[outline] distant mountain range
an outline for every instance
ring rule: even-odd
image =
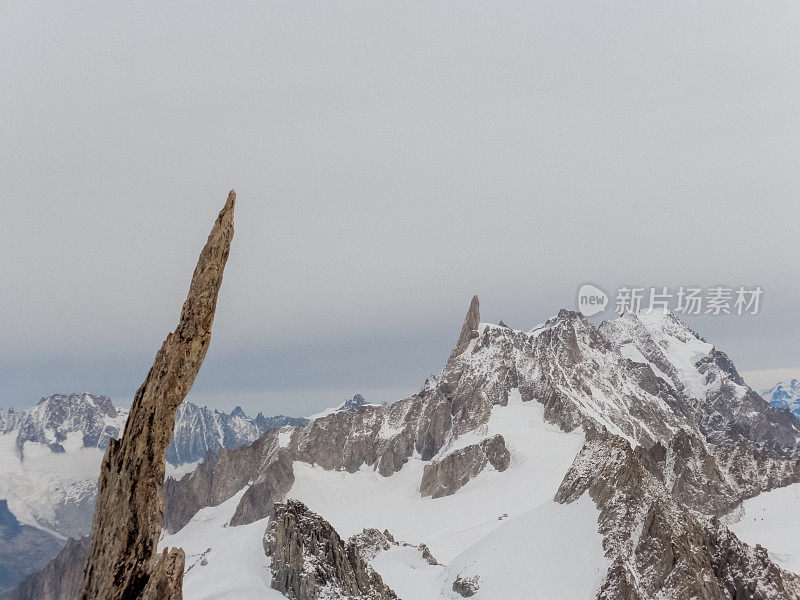
[[[787,383],[782,381],[763,393],[763,397],[773,406],[790,410],[800,420],[800,379],[793,379]]]
[[[19,580],[21,576],[44,566],[64,544],[67,537],[79,538],[90,533],[101,459],[110,439],[121,436],[128,411],[115,407],[109,397],[86,393],[66,395],[58,394],[41,399],[35,407],[22,410],[0,410],[0,548],[0,591]],[[303,426],[309,419],[282,416],[266,417],[261,413],[252,419],[239,407],[227,413],[184,402],[177,411],[175,433],[165,455],[173,473],[185,472],[211,452],[219,453],[222,448],[234,449],[254,441],[271,429],[287,426]]]

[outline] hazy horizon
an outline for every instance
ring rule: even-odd
[[[3,277],[0,293],[0,407],[25,407],[52,393],[84,391],[131,399],[166,334],[175,326],[198,253],[229,189],[238,191],[236,233],[219,301],[211,348],[188,400],[228,410],[239,403],[248,413],[310,414],[360,392],[377,403],[411,393],[441,368],[454,345],[470,298],[479,294],[483,320],[528,329],[566,308],[575,309],[576,290],[587,282],[611,291],[622,286],[762,286],[764,293],[759,315],[686,317],[687,323],[731,357],[738,368],[766,382],[769,370],[800,374],[797,316],[800,203],[800,10],[791,3],[724,7],[713,5],[514,3],[495,5],[432,4],[184,3],[114,6],[80,2],[44,4],[9,2],[0,6],[0,76],[5,84],[0,99]]]

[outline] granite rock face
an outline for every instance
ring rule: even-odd
[[[74,600],[80,593],[83,580],[84,569],[89,552],[90,542],[88,536],[78,540],[70,539],[58,555],[41,571],[31,575],[7,596],[6,600]]]
[[[298,501],[290,500],[285,503],[277,504],[265,534],[263,544],[266,555],[271,559],[272,587],[292,600],[336,599],[393,600],[397,598],[395,594],[362,556],[357,545],[351,542],[345,543],[330,524]]]
[[[451,359],[465,351],[472,339],[478,338],[478,329],[480,322],[479,300],[476,294],[472,299],[465,318],[457,344],[451,355]]]
[[[420,487],[421,495],[437,498],[453,494],[481,472],[490,463],[497,471],[504,471],[510,465],[510,454],[505,445],[505,441],[502,435],[498,434],[491,438],[487,438],[478,444],[473,444],[454,451],[441,459],[435,460],[425,466]]]
[[[199,258],[176,330],[168,335],[157,355],[145,381],[135,395],[122,438],[111,441],[102,463],[98,495],[91,538],[91,549],[85,572],[83,588],[80,598],[84,600],[130,600],[141,598],[180,599],[184,557],[182,550],[166,551],[156,563],[155,552],[164,519],[163,485],[165,472],[165,454],[172,435],[176,410],[191,388],[208,349],[218,294],[233,235],[233,214],[236,195],[233,190],[217,219]]]
[[[287,452],[279,452],[276,459],[269,464],[263,471],[258,482],[250,486],[242,497],[230,522],[231,526],[251,523],[271,515],[276,501],[283,499],[294,483],[294,474],[291,461]]]
[[[386,529],[382,532],[374,528],[366,528],[361,533],[353,535],[347,542],[357,547],[362,557],[367,560],[371,561],[382,552],[390,550],[393,548],[413,548],[419,551],[422,558],[430,565],[440,565],[437,561],[426,544],[422,543],[416,545],[396,540],[394,536]]]
[[[718,519],[701,517],[678,502],[642,463],[626,441],[604,430],[589,435],[586,443],[563,480],[556,496],[558,502],[569,503],[588,493],[600,510],[599,523],[606,555],[612,563],[598,596],[598,600],[642,600],[659,597],[681,600],[700,598],[707,600],[728,600],[732,598],[765,598],[787,600],[800,597],[800,577],[783,570],[773,563],[763,548],[752,548],[741,542]]]

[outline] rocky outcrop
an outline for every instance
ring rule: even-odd
[[[90,542],[88,536],[79,540],[69,539],[66,545],[56,557],[42,570],[28,577],[6,597],[6,600],[74,600],[80,593],[83,580],[84,569],[89,552]]]
[[[191,473],[184,476],[178,481],[168,477],[164,487],[166,502],[164,525],[166,531],[173,533],[182,528],[200,508],[207,506],[215,506],[231,497],[246,485],[257,486],[263,480],[270,480],[275,473],[283,472],[290,487],[294,477],[290,461],[276,466],[272,463],[280,463],[288,456],[281,457],[285,452],[279,444],[279,430],[271,430],[252,444],[232,450],[223,449],[218,456],[210,452],[204,461]],[[272,502],[283,500],[274,493],[286,487],[285,482],[273,489],[271,496]],[[250,506],[239,511],[240,515],[253,515]],[[255,496],[251,495],[244,503],[250,505]]]
[[[786,600],[797,598],[800,593],[800,577],[782,570],[772,562],[763,548],[752,548],[741,542],[717,520],[700,517],[675,500],[662,484],[648,471],[626,441],[605,431],[590,432],[586,443],[563,480],[555,500],[567,504],[588,493],[600,510],[599,526],[606,555],[611,564],[597,600],[642,600],[659,597],[681,600],[700,598],[707,600],[728,600],[735,598]]]
[[[272,581],[271,586],[292,600],[337,599],[389,600],[398,598],[362,556],[357,546],[351,542],[345,543],[331,525],[320,516],[312,512],[301,502],[290,500],[275,506],[275,515],[270,521],[264,537],[264,551],[271,560]]]
[[[478,338],[478,329],[480,322],[479,300],[476,294],[472,299],[465,318],[457,344],[451,355],[451,359],[459,355],[465,351],[472,339]]]
[[[340,410],[355,410],[367,404],[366,399],[360,394],[355,394],[352,398],[345,401],[340,408]]]
[[[287,452],[279,452],[275,460],[270,463],[262,472],[258,481],[249,487],[243,495],[230,522],[231,526],[248,524],[267,517],[271,515],[276,501],[283,499],[294,483],[294,474],[291,461]]]
[[[217,219],[199,258],[176,330],[167,336],[145,381],[135,395],[122,438],[111,441],[102,463],[98,496],[91,538],[91,549],[85,573],[81,600],[132,600],[136,598],[181,598],[180,587],[183,571],[183,551],[177,550],[165,554],[155,563],[155,554],[164,516],[163,486],[165,471],[165,453],[173,431],[175,412],[191,388],[209,346],[217,299],[233,235],[233,218],[235,195],[233,190]]]
[[[638,446],[635,450],[636,456],[648,470],[652,474],[664,485],[674,498],[689,508],[703,514],[720,516],[726,514],[738,506],[740,500],[737,489],[699,436],[694,435],[681,429],[665,446],[660,442],[649,448]]]
[[[475,595],[479,589],[479,585],[480,581],[478,576],[467,577],[457,576],[452,585],[452,590],[464,597],[471,597]]]
[[[510,454],[505,445],[505,441],[502,435],[498,434],[477,444],[470,445],[452,452],[441,459],[435,460],[425,466],[420,487],[420,495],[436,498],[451,495],[480,473],[490,463],[497,471],[504,471],[510,465]]]
[[[415,545],[396,540],[392,534],[387,530],[381,531],[374,528],[366,528],[361,533],[353,535],[347,542],[358,548],[361,555],[366,560],[371,561],[382,552],[390,550],[393,548],[413,548],[419,551],[422,559],[432,566],[439,565],[437,561],[426,544],[422,543]]]

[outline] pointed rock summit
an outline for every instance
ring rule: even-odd
[[[476,338],[479,334],[477,330],[479,326],[480,321],[479,300],[476,294],[472,299],[464,321],[460,335],[456,346],[451,355],[451,359],[463,353],[466,349],[472,339]]]
[[[173,433],[176,410],[190,390],[209,347],[217,299],[234,232],[233,218],[236,193],[231,191],[225,205],[215,222],[197,263],[177,328],[166,337],[144,382],[135,394],[122,439],[111,439],[102,463],[91,540],[91,550],[84,574],[81,600],[180,600],[185,555],[181,549],[166,550],[157,561],[156,552],[165,512],[163,488],[165,473],[165,453]]]

